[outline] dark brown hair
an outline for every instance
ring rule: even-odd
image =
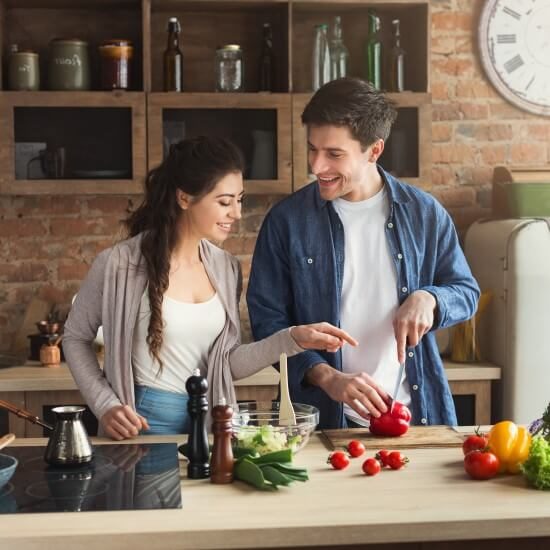
[[[397,112],[394,103],[369,83],[358,78],[342,78],[330,82],[322,86],[313,96],[303,111],[301,119],[304,125],[320,126],[328,125],[348,128],[353,138],[360,142],[364,150],[378,139],[387,140],[394,122],[397,116]]]
[[[168,156],[158,167],[150,171],[145,181],[145,195],[141,205],[124,221],[130,238],[140,233],[144,233],[141,243],[141,251],[145,260],[148,278],[148,293],[151,310],[151,315],[146,340],[152,357],[158,361],[161,371],[162,365],[159,355],[163,340],[162,304],[164,294],[168,288],[171,254],[177,242],[177,231],[178,221],[182,211],[176,200],[176,190],[180,189],[198,200],[213,190],[220,179],[230,173],[244,173],[244,161],[241,151],[231,142],[222,138],[210,136],[201,136],[183,140],[171,146]]]

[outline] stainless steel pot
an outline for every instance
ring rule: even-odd
[[[22,418],[52,431],[46,448],[44,460],[52,465],[78,465],[90,462],[93,457],[93,450],[87,432],[81,419],[85,408],[81,406],[64,406],[56,407],[51,411],[57,416],[54,427],[28,412],[6,401],[0,400],[0,407],[5,409]]]

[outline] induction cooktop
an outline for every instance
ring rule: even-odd
[[[93,446],[94,456],[88,465],[53,467],[44,462],[45,447],[7,447],[2,452],[15,457],[19,462],[15,472],[9,483],[0,489],[0,514],[23,513],[132,510],[182,508],[177,444],[173,443],[156,443],[152,444],[110,444]]]

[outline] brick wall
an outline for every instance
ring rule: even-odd
[[[476,54],[476,29],[482,0],[432,0],[433,184],[428,190],[438,197],[451,213],[460,231],[464,231],[473,221],[489,213],[491,173],[495,164],[542,164],[550,162],[550,121],[522,112],[501,99],[485,79]],[[120,234],[118,222],[132,206],[132,199],[122,197],[84,198],[0,197],[0,351],[8,350],[32,296],[67,306],[96,253],[114,242]],[[246,279],[256,234],[265,213],[280,196],[259,197],[248,197],[245,213],[237,232],[227,243],[227,248],[241,259]]]

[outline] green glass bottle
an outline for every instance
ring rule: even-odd
[[[380,37],[380,30],[381,26],[380,17],[372,10],[368,10],[368,36],[366,48],[366,78],[376,89],[381,89],[382,83],[382,45]]]

